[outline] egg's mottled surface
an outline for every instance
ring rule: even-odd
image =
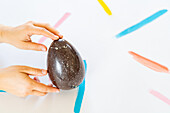
[[[48,66],[48,70],[49,76],[54,85],[60,89],[66,90],[75,88],[75,87],[79,86],[82,82],[84,78],[85,74],[85,69],[83,61],[81,57],[77,51],[70,43],[63,39],[61,39],[53,41],[49,49],[48,54],[48,58],[47,62]]]

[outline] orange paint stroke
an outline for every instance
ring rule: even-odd
[[[169,69],[166,67],[160,64],[153,61],[142,56],[135,53],[136,52],[129,51],[129,55],[130,53],[134,58],[135,60],[147,67],[155,71],[160,72],[169,73]]]
[[[108,7],[104,2],[103,0],[98,0],[98,1],[105,11],[108,15],[112,15],[112,13],[110,9]]]

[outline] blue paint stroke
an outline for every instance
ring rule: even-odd
[[[5,92],[7,91],[1,90],[0,91],[1,92]]]
[[[116,38],[119,38],[128,34],[132,32],[137,30],[138,29],[151,22],[159,17],[168,11],[167,9],[162,9],[164,10],[161,10],[155,13],[147,18],[136,24],[128,28],[116,35]]]
[[[75,103],[74,109],[74,113],[79,113],[80,111],[83,98],[85,89],[85,77],[83,81],[80,85],[78,91],[77,97]],[[85,68],[85,73],[87,70],[87,65],[86,60],[83,60]]]

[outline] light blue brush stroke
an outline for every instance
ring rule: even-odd
[[[0,91],[1,92],[5,92],[7,91],[1,90]]]
[[[116,38],[119,38],[128,34],[132,32],[137,30],[138,29],[151,22],[159,17],[168,11],[167,9],[162,9],[164,10],[161,10],[157,12],[145,19],[135,25],[132,26],[128,28],[116,35]]]
[[[74,113],[79,113],[80,111],[83,98],[85,89],[85,77],[83,81],[80,85],[78,91],[77,97],[75,103],[74,109]],[[87,71],[87,67],[86,60],[83,60],[85,67],[85,73]]]

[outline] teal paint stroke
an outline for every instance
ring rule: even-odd
[[[78,91],[77,97],[75,103],[74,109],[74,113],[79,113],[80,111],[83,98],[85,89],[85,77],[83,81],[80,85]],[[87,71],[87,67],[86,60],[83,60],[85,68],[85,73]]]
[[[7,91],[1,90],[0,91],[1,92],[5,92]]]
[[[164,10],[161,10],[155,13],[147,18],[136,24],[128,28],[116,35],[116,38],[119,38],[128,34],[132,32],[137,30],[142,27],[156,19],[168,11],[167,9],[162,9]]]

